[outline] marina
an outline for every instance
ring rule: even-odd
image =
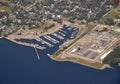
[[[55,45],[57,45],[62,42],[63,44],[66,40],[67,39],[71,39],[71,37],[72,35],[77,33],[78,32],[77,29],[75,29],[72,27],[65,25],[63,25],[63,27],[56,31],[42,36],[37,36],[31,39],[23,38],[17,38],[19,39],[16,38],[12,40],[14,42],[18,44],[27,46],[34,47],[34,46],[39,49],[42,50],[46,50],[47,48],[48,47],[53,48],[51,47],[55,47]],[[72,39],[76,37],[76,35],[74,35],[74,37]],[[68,29],[71,28],[71,30]]]
[[[0,0],[0,84],[120,84],[120,0]]]

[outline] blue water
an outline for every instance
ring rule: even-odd
[[[1,39],[0,42],[0,84],[120,84],[120,68],[110,69],[106,69],[102,71],[94,69],[84,66],[77,64],[76,64],[69,62],[59,62],[51,60],[45,53],[48,51],[43,51],[38,50],[40,55],[41,60],[39,61],[38,61],[33,48],[28,47],[15,44],[5,39]],[[49,50],[52,51],[52,50],[53,49]]]
[[[46,50],[38,50],[41,59],[39,60],[37,60],[37,58],[34,48],[18,45],[5,39],[1,39],[0,42],[0,84],[120,84],[120,68],[116,67],[114,68],[116,69],[108,69],[102,70],[102,71],[91,68],[77,64],[69,62],[60,62],[51,60],[46,54],[49,53],[51,54],[55,52],[64,41],[65,40],[60,40],[61,42],[53,47],[48,47],[45,45],[47,48]],[[66,36],[65,39],[69,38],[69,34],[67,38]],[[32,40],[32,43],[37,42]],[[67,28],[63,28],[64,31]],[[42,45],[41,43],[40,45]],[[25,40],[26,42],[26,39]]]

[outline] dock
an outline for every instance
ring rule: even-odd
[[[59,41],[47,35],[48,36],[42,36],[46,39],[47,39],[55,44],[59,43]]]
[[[50,34],[58,38],[59,39],[64,39],[64,38],[56,33],[54,33]]]
[[[40,59],[40,57],[38,52],[36,48],[36,46],[34,46],[35,52],[38,59],[39,61]]]
[[[64,37],[66,35],[60,31],[58,31],[56,32]]]
[[[65,34],[68,32],[63,31],[65,30],[60,29],[59,31]]]
[[[43,44],[45,44],[49,46],[50,47],[54,47],[54,46],[41,38],[40,39],[39,37],[35,39]]]

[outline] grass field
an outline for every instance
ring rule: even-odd
[[[40,29],[45,29],[45,28],[50,26],[52,24],[50,22],[47,22],[43,23],[40,27]]]

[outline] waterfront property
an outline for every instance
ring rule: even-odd
[[[90,63],[91,65],[89,66],[95,67],[96,63],[101,64],[99,68],[101,68],[103,64],[102,64],[105,57],[115,48],[117,43],[120,41],[119,36],[116,35],[120,32],[116,32],[112,27],[104,25],[97,25],[96,27],[91,30],[93,31],[91,31],[87,34],[81,38],[72,45],[65,50],[64,49],[63,53],[59,53],[56,57],[62,60],[72,60],[73,58],[74,62],[76,62],[81,63],[80,61],[78,62],[79,59],[83,60],[82,62],[85,61],[83,64],[87,65],[88,67]],[[77,60],[74,60],[75,59]]]
[[[31,39],[27,38],[29,39],[25,38],[21,37],[23,38],[14,38],[13,40],[15,43],[22,44],[22,45],[34,47],[34,46],[39,49],[41,50],[45,50],[47,46],[48,47],[54,47],[54,45],[60,43],[60,40],[63,44],[66,40],[73,38],[75,38],[77,33],[78,33],[79,29],[78,28],[70,27],[72,26],[63,25],[63,27],[56,31],[52,33],[47,34],[42,36],[35,36],[35,37]]]

